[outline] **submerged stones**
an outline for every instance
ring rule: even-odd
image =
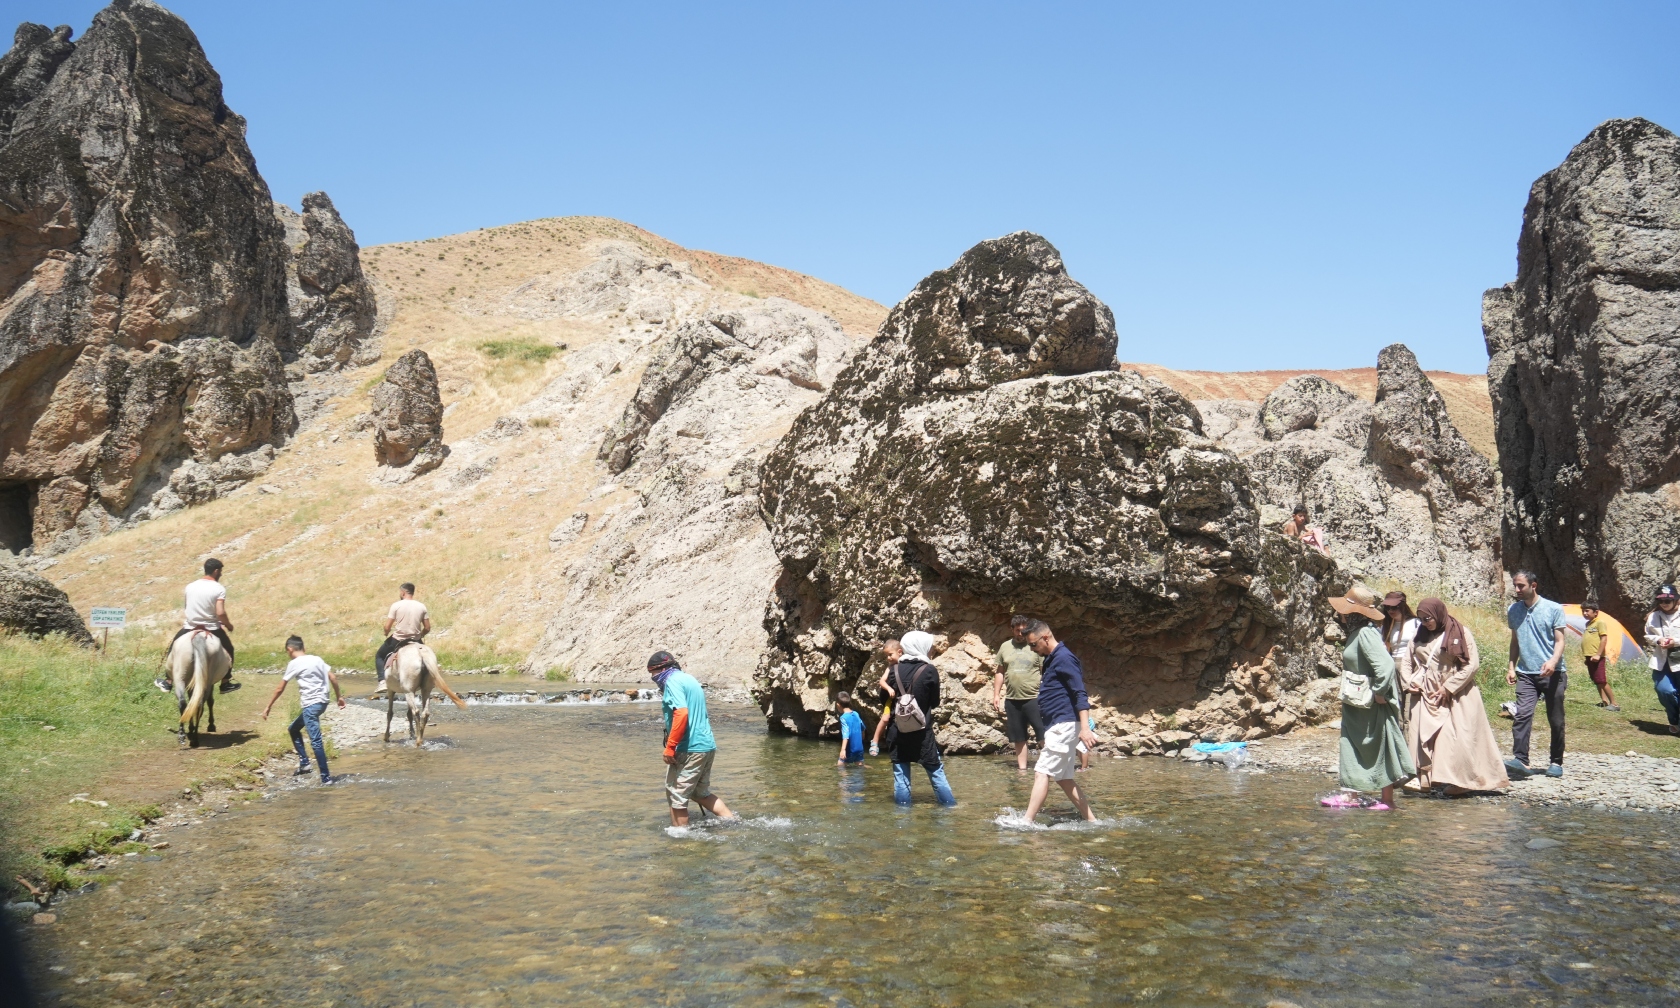
[[[1575,146],[1561,165],[1534,182],[1524,213],[1515,281],[1484,294],[1483,317],[1504,492],[1502,530],[1506,568],[1535,570],[1547,597],[1577,599],[1597,596],[1608,611],[1629,626],[1639,626],[1656,586],[1680,578],[1680,415],[1673,406],[1680,383],[1680,138],[1657,124],[1637,118],[1606,121]]]
[[[1335,564],[1261,527],[1244,465],[1203,436],[1195,407],[1166,385],[1114,367],[1115,331],[1109,309],[1066,274],[1059,253],[1040,236],[1020,233],[983,243],[921,283],[770,453],[761,470],[760,499],[781,569],[766,624],[770,636],[753,688],[773,728],[815,735],[830,718],[832,692],[874,682],[879,670],[870,660],[883,639],[917,628],[944,635],[948,650],[935,662],[946,677],[939,738],[948,751],[985,751],[1003,744],[1000,719],[989,703],[990,655],[1015,611],[1045,618],[1079,655],[1115,729],[1148,726],[1172,709],[1182,727],[1239,736],[1276,730],[1305,717],[1307,688],[1331,657],[1324,644],[1324,594]]]

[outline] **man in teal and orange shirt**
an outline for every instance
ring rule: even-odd
[[[708,719],[704,691],[700,683],[681,669],[676,659],[668,651],[659,651],[648,660],[648,668],[654,683],[661,688],[666,731],[663,759],[668,766],[666,784],[673,827],[686,827],[689,823],[688,803],[695,800],[708,812],[720,818],[734,817],[725,803],[710,790],[710,778],[716,747]]]

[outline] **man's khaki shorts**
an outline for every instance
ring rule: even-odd
[[[1047,730],[1039,756],[1034,768],[1035,773],[1045,774],[1055,781],[1067,780],[1075,777],[1078,764],[1077,750],[1079,721],[1068,721],[1055,724]]]
[[[685,809],[691,800],[697,801],[711,796],[710,775],[716,750],[700,753],[692,753],[679,757],[678,762],[667,767],[666,786],[671,807],[675,809]]]

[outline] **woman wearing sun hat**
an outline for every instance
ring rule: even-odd
[[[1416,772],[1399,719],[1400,692],[1394,662],[1378,628],[1384,617],[1374,593],[1361,584],[1354,584],[1343,597],[1331,599],[1331,605],[1351,638],[1343,653],[1344,677],[1339,766],[1342,787],[1348,792],[1380,792],[1380,802],[1354,794],[1341,794],[1321,800],[1325,806],[1363,808],[1382,811],[1392,809],[1395,785],[1410,779]],[[1364,700],[1368,685],[1369,706],[1361,706],[1358,701]]]

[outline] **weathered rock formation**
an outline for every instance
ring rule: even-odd
[[[423,350],[415,349],[403,354],[386,372],[383,379],[371,392],[375,460],[379,468],[375,475],[376,480],[391,483],[404,483],[438,467],[448,455],[449,449],[443,444],[442,405],[436,372],[429,357]]]
[[[65,593],[40,575],[0,560],[0,633],[20,633],[37,637],[60,632],[74,642],[90,647],[94,645],[93,637]]]
[[[287,302],[289,252],[283,227],[245,141],[245,123],[224,104],[219,79],[186,23],[148,0],[115,0],[76,42],[68,28],[23,24],[0,64],[0,522],[8,551],[59,552],[115,526],[217,496],[263,469],[297,422],[285,365],[299,349]],[[368,299],[348,232],[323,200],[305,212],[295,270],[304,357],[339,360],[366,324]]]
[[[1376,404],[1368,403],[1317,374],[1288,379],[1259,404],[1235,400],[1198,401],[1208,434],[1246,461],[1265,522],[1276,528],[1297,503],[1307,504],[1313,523],[1328,533],[1330,553],[1357,576],[1388,579],[1471,603],[1496,599],[1501,589],[1497,527],[1497,487],[1491,465],[1468,445],[1452,423],[1442,400],[1408,348],[1396,343],[1379,352]]]
[[[320,372],[376,362],[380,354],[375,338],[377,303],[371,284],[363,277],[358,248],[353,234],[324,191],[304,195],[301,215],[280,203],[273,207],[283,226],[289,255],[287,266],[287,300],[296,352],[306,372]]]
[[[1642,620],[1655,586],[1675,578],[1680,554],[1680,416],[1675,407],[1680,381],[1680,137],[1644,119],[1610,120],[1591,132],[1558,167],[1534,182],[1524,212],[1515,282],[1485,294],[1483,316],[1503,481],[1503,538],[1506,570],[1533,569],[1547,596],[1575,602],[1595,594],[1608,611],[1624,622]]]
[[[998,716],[988,704],[989,653],[1005,635],[1012,611],[1046,618],[1081,657],[1110,734],[1138,747],[1163,730],[1184,730],[1253,738],[1329,712],[1316,677],[1332,668],[1323,599],[1335,565],[1260,525],[1245,465],[1202,435],[1199,415],[1187,400],[1158,382],[1113,367],[1116,336],[1109,309],[1067,275],[1057,251],[1036,235],[1020,233],[982,243],[917,286],[815,406],[803,413],[763,463],[760,495],[781,570],[766,623],[770,636],[754,690],[773,728],[813,735],[832,723],[832,694],[878,674],[870,656],[884,639],[916,627],[944,635],[950,646],[936,662],[947,679],[939,739],[949,751],[986,751],[1005,744]]]

